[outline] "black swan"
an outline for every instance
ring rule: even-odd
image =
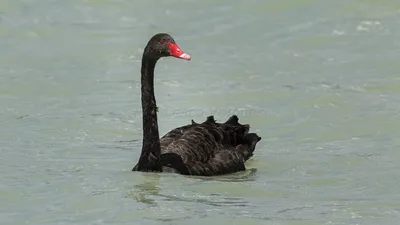
[[[217,123],[212,116],[207,117],[206,121],[202,123],[197,123],[192,120],[191,124],[173,129],[160,139],[157,120],[157,109],[154,93],[154,71],[157,61],[162,57],[172,56],[180,59],[190,60],[191,56],[182,51],[169,34],[164,33],[160,33],[153,36],[148,42],[145,48],[142,56],[141,77],[141,93],[143,124],[143,141],[141,154],[137,164],[133,167],[132,171],[154,172],[172,172],[186,175],[209,176],[227,174],[245,170],[245,161],[252,157],[257,143],[262,139],[256,133],[249,133],[250,126],[247,124],[241,125],[236,115],[231,116],[225,123]]]

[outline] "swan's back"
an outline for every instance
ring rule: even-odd
[[[238,122],[238,117],[234,115],[228,119],[225,123],[216,123],[213,116],[209,116],[205,122],[198,124],[193,121],[192,124],[174,129],[161,138],[161,165],[182,174],[208,176],[225,174],[245,170],[245,161],[252,157],[256,145],[261,139],[256,133],[249,133],[249,125],[243,125]]]

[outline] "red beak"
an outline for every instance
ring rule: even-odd
[[[175,57],[178,58],[184,59],[187,60],[191,60],[191,56],[188,54],[187,54],[181,50],[177,44],[169,43],[168,44],[168,45],[170,49],[170,55]]]

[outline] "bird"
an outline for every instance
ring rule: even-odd
[[[143,136],[141,153],[137,163],[131,171],[150,172],[161,172],[174,173],[192,176],[213,176],[229,174],[246,170],[245,162],[252,157],[257,144],[262,139],[255,133],[250,133],[250,124],[240,124],[239,119],[237,115],[232,115],[223,123],[218,123],[215,119],[213,115],[208,116],[204,122],[198,123],[192,120],[186,125],[168,131],[161,139],[159,134],[157,114],[158,110],[155,97],[154,88],[154,71],[157,61],[163,57],[173,57],[190,61],[192,57],[183,51],[178,45],[170,34],[166,33],[158,33],[151,37],[143,51],[141,69],[141,94],[142,116]]]

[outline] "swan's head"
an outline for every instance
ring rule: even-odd
[[[178,58],[187,60],[191,60],[191,56],[182,51],[179,46],[175,43],[174,39],[168,34],[164,33],[160,33],[155,35],[149,40],[149,41],[146,47],[145,46],[144,55],[147,55],[146,56],[157,60],[162,57],[172,56]]]

